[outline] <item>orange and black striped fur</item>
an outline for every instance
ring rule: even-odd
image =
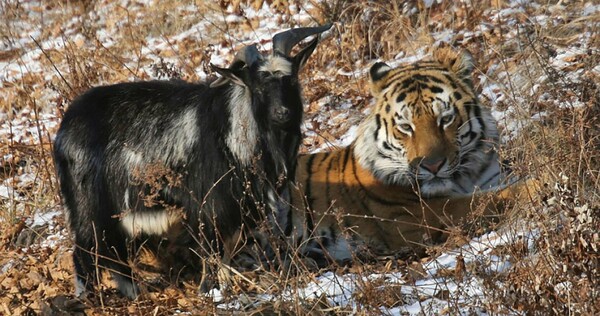
[[[374,108],[359,126],[357,137],[348,147],[333,151],[299,156],[296,176],[299,189],[292,193],[293,212],[279,218],[281,227],[307,255],[329,261],[343,262],[357,255],[394,255],[422,248],[426,241],[438,239],[445,227],[455,224],[471,213],[471,206],[483,200],[491,200],[489,209],[496,208],[495,202],[514,196],[518,190],[514,184],[499,191],[486,189],[499,184],[500,170],[496,148],[498,141],[497,127],[488,109],[480,105],[471,81],[471,74],[474,67],[471,55],[467,52],[458,53],[448,48],[438,48],[431,59],[393,68],[383,63],[377,63],[370,69],[371,91],[375,101]]]

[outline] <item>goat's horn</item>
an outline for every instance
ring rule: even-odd
[[[321,33],[331,28],[332,24],[331,23],[326,25],[318,27],[311,27],[291,29],[285,32],[279,33],[274,36],[272,41],[273,45],[273,53],[276,54],[277,53],[286,56],[288,56],[294,46],[307,37],[316,34]]]
[[[262,56],[255,45],[250,45],[239,51],[236,55],[232,63],[232,65],[236,63],[237,61],[241,61],[245,63],[247,66],[251,66],[253,63],[262,58]]]

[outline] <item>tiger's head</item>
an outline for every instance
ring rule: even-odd
[[[380,181],[388,185],[411,185],[423,195],[428,196],[444,195],[465,191],[461,186],[465,179],[476,178],[496,156],[495,147],[498,140],[498,133],[495,122],[488,110],[480,105],[472,84],[471,76],[474,66],[472,55],[465,51],[458,53],[449,48],[439,48],[434,50],[432,58],[411,64],[393,68],[382,62],[375,63],[370,70],[371,92],[375,100],[375,107],[361,124],[354,146],[354,154],[362,167],[368,170]]]

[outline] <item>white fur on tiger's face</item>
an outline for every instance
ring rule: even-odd
[[[374,110],[360,125],[354,153],[362,167],[370,171],[374,176],[387,185],[410,185],[423,196],[435,196],[471,192],[473,184],[481,183],[480,174],[497,158],[495,149],[498,139],[498,133],[495,122],[488,109],[480,106],[471,82],[473,63],[471,55],[467,52],[457,53],[449,49],[439,49],[434,52],[433,59],[392,69],[384,63],[377,63],[370,70],[372,94],[376,101]]]

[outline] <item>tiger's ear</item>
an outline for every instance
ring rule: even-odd
[[[444,66],[456,74],[460,78],[470,83],[472,82],[472,73],[475,66],[473,57],[469,51],[465,50],[458,52],[453,49],[449,47],[441,47],[433,50],[433,57]]]
[[[385,63],[381,62],[377,62],[371,67],[369,72],[371,81],[371,91],[373,95],[377,95],[381,90],[386,80],[382,80],[388,73],[391,69],[391,67]]]

